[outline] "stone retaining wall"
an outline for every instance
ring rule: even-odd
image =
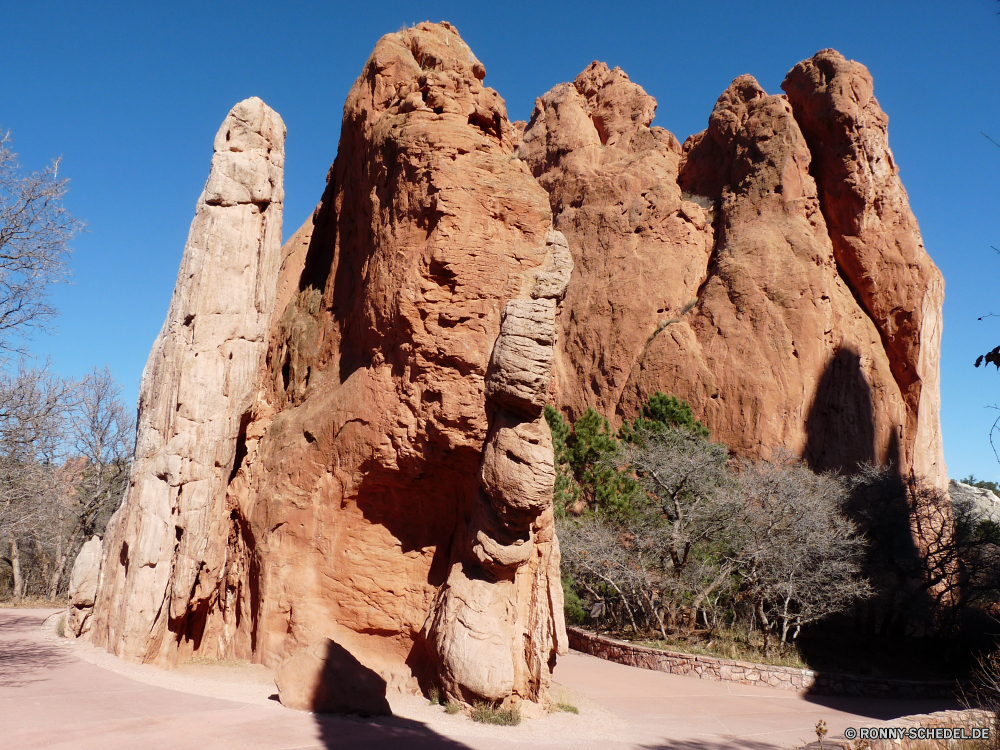
[[[600,635],[577,628],[567,628],[570,645],[573,649],[614,662],[647,669],[717,681],[726,681],[820,695],[849,695],[894,698],[938,698],[953,699],[958,685],[956,681],[914,681],[882,679],[859,676],[820,673],[812,670],[751,663],[714,657],[654,649]]]
[[[899,738],[869,739],[856,738],[852,742],[842,737],[825,738],[822,745],[818,741],[805,746],[799,750],[856,750],[861,747],[870,750],[972,750],[977,746],[973,741],[938,738],[920,738],[915,731],[913,737],[908,736],[911,728],[943,729],[960,727],[964,728],[967,735],[971,736],[973,729],[994,728],[994,720],[989,712],[975,709],[944,711],[929,714],[908,716],[885,722],[870,722],[867,726],[871,727],[900,728],[907,730],[907,735]]]

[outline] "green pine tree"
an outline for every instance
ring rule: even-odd
[[[618,441],[612,432],[608,420],[590,407],[571,427],[555,409],[549,405],[544,412],[552,433],[556,471],[555,503],[558,512],[563,513],[583,496],[589,506],[613,513],[625,513],[630,509],[633,497],[640,489],[632,476],[616,467],[615,458],[619,451]]]
[[[636,434],[644,431],[661,432],[670,427],[679,427],[689,430],[697,436],[708,439],[710,435],[708,428],[694,417],[691,407],[688,403],[673,396],[667,396],[657,390],[641,408],[641,414],[631,424],[626,420],[619,431],[618,437],[628,442],[635,442],[637,438]]]
[[[553,444],[556,475],[554,491],[554,502],[555,512],[560,516],[564,515],[567,509],[575,505],[580,495],[580,488],[574,477],[572,468],[570,464],[567,442],[572,435],[572,428],[559,412],[550,405],[546,405],[544,411],[545,418],[550,428]]]

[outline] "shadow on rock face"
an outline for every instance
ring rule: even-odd
[[[871,388],[862,371],[859,353],[848,347],[839,349],[827,365],[819,383],[807,420],[807,441],[804,457],[813,471],[838,471],[851,473],[864,463],[877,462],[875,427]]]
[[[361,716],[392,715],[386,696],[386,681],[377,673],[360,662],[346,649],[330,639],[322,639],[308,648],[299,651],[284,662],[275,677],[280,702],[286,707],[322,713],[356,714]]]

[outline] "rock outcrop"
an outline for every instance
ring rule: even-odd
[[[948,485],[949,495],[954,505],[964,504],[968,506],[968,512],[979,520],[1000,524],[1000,498],[990,490],[978,487],[954,480],[950,480]]]
[[[873,97],[871,78],[862,66],[827,50],[794,68],[784,83],[788,96],[768,96],[750,75],[737,78],[718,100],[706,129],[680,145],[669,132],[651,125],[656,102],[621,71],[594,62],[571,84],[560,84],[538,100],[518,152],[550,195],[556,229],[566,235],[576,266],[560,318],[562,333],[556,359],[558,403],[573,417],[589,405],[610,416],[628,419],[655,390],[685,398],[716,438],[744,455],[767,455],[781,448],[803,456],[816,468],[850,470],[863,461],[891,461],[942,489],[946,483],[938,417],[938,365],[943,281],[922,243],[887,143],[886,118]]]
[[[425,635],[442,661],[439,674],[446,694],[465,701],[477,698],[503,702],[511,695],[530,698],[547,693],[553,655],[567,651],[568,641],[562,616],[563,600],[552,502],[555,478],[552,437],[544,417],[554,359],[556,307],[569,282],[572,262],[564,236],[550,231],[547,241],[550,251],[544,265],[523,290],[527,297],[508,301],[485,377],[486,408],[491,421],[480,463],[480,485],[464,538],[454,549],[449,575],[428,617]]]
[[[150,354],[140,388],[136,451],[126,497],[106,533],[100,585],[91,633],[92,641],[125,658],[168,663],[176,661],[178,640],[199,640],[204,611],[213,605],[227,564],[225,539],[229,524],[224,493],[241,459],[240,436],[251,419],[268,342],[280,255],[283,192],[282,187],[285,127],[279,116],[259,99],[252,98],[235,105],[216,134],[210,176],[197,205],[167,318]]]
[[[785,83],[789,96],[768,96],[749,75],[736,79],[720,98],[704,131],[682,144],[652,121],[656,102],[619,70],[596,63],[538,100],[530,125],[511,125],[501,97],[482,83],[486,70],[449,24],[424,24],[381,38],[346,100],[337,155],[317,210],[279,251],[284,125],[256,98],[234,107],[216,139],[212,171],[197,210],[168,317],[143,376],[137,450],[128,495],[106,532],[92,616],[82,596],[78,631],[123,657],[166,665],[201,656],[252,660],[276,668],[281,702],[298,708],[385,713],[386,692],[436,687],[454,701],[488,700],[542,712],[556,656],[567,649],[552,502],[555,471],[543,407],[553,401],[575,416],[590,405],[621,420],[657,389],[687,399],[718,438],[745,455],[792,449],[817,467],[849,469],[863,461],[888,459],[939,484],[944,471],[936,413],[941,279],[922,246],[890,153],[867,71],[828,51],[795,68]]]
[[[488,699],[543,709],[554,656],[566,649],[558,550],[551,507],[553,472],[550,436],[541,415],[551,376],[557,304],[573,266],[564,238],[552,229],[548,197],[513,153],[516,137],[498,93],[482,85],[485,69],[449,24],[423,24],[381,39],[345,103],[339,150],[320,206],[283,249],[255,274],[262,304],[240,303],[271,328],[230,328],[207,349],[177,338],[177,347],[158,342],[144,381],[143,424],[159,442],[141,435],[135,481],[108,547],[97,641],[124,655],[165,664],[197,654],[253,660],[280,669],[282,700],[296,706],[342,706],[341,697],[318,695],[332,667],[319,667],[331,644],[346,650],[391,691],[436,686],[456,700]],[[197,296],[199,286],[186,256],[164,337],[199,322],[201,312],[179,301]],[[253,361],[242,360],[236,376],[218,365],[195,377],[193,368],[220,352],[235,333],[253,342]],[[187,480],[182,473],[194,451],[215,469]],[[232,246],[259,236],[247,225]],[[116,607],[126,595],[137,602],[132,613]],[[224,173],[259,184],[251,170]],[[207,419],[226,427],[211,433],[201,426]],[[205,408],[189,417],[189,398]]]

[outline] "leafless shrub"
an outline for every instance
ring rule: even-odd
[[[860,575],[865,545],[854,524],[844,516],[849,489],[844,480],[834,474],[816,474],[800,463],[789,459],[745,462],[740,465],[738,492],[744,510],[742,542],[738,561],[743,596],[752,602],[752,610],[766,633],[777,636],[782,646],[797,637],[803,625],[851,608],[856,602],[871,595],[871,587]]]
[[[1000,750],[1000,652],[994,651],[978,657],[973,673],[974,678],[969,689],[962,692],[960,701],[966,709],[983,709],[990,715],[990,738],[967,745],[975,750]]]
[[[589,600],[592,620],[635,633],[658,632],[666,640],[668,632],[696,629],[700,618],[707,627],[715,627],[721,613],[730,620],[740,611],[783,646],[796,638],[804,624],[846,609],[870,594],[867,582],[859,576],[865,543],[843,511],[849,493],[845,482],[834,475],[816,474],[795,461],[744,462],[731,469],[727,449],[680,428],[639,435],[616,459],[625,462],[643,491],[632,498],[628,511],[594,512],[558,521],[564,568]]]
[[[740,511],[730,491],[732,480],[726,468],[728,449],[707,441],[684,429],[670,429],[646,434],[624,448],[624,460],[631,467],[643,491],[641,500],[634,501],[630,512],[607,516],[597,513],[562,521],[559,530],[565,564],[576,582],[592,597],[594,617],[603,616],[614,624],[630,626],[635,632],[658,630],[663,636],[681,626],[695,627],[699,612],[712,603],[711,596],[727,585],[736,565],[731,550],[738,524],[733,523]]]
[[[11,593],[16,601],[28,594],[54,599],[67,585],[67,569],[88,537],[101,532],[120,499],[125,485],[135,424],[120,400],[121,390],[107,371],[96,371],[79,381],[62,378],[44,369],[21,364],[14,373],[0,372],[0,540],[10,556],[0,556],[10,571]]]

